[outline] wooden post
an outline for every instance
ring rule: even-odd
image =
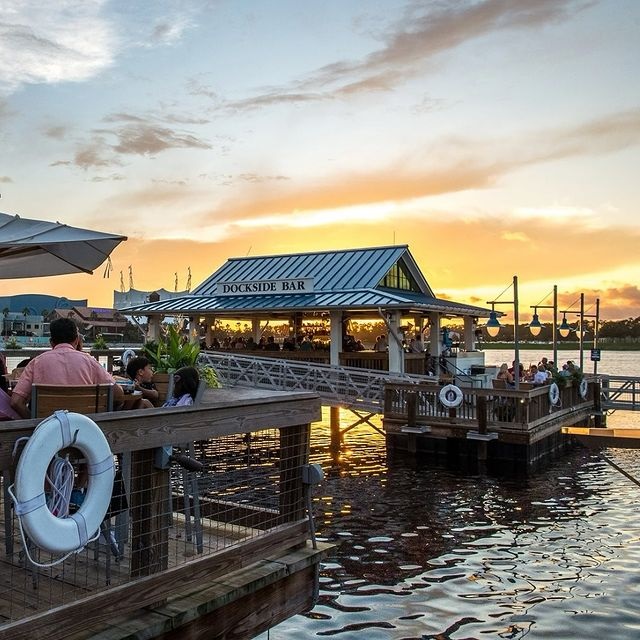
[[[604,422],[602,413],[601,394],[601,386],[599,381],[594,381],[592,389],[594,395],[593,399],[594,407],[594,427],[602,427]]]
[[[406,391],[406,402],[407,424],[408,427],[417,427],[417,395],[415,391]]]
[[[304,500],[301,467],[308,462],[307,455],[309,448],[310,425],[304,424],[280,429],[280,514],[281,522],[291,522],[304,518]]]
[[[332,406],[330,408],[330,447],[332,452],[336,452],[340,450],[341,443],[340,422],[340,408]]]
[[[157,573],[168,568],[168,528],[166,508],[168,504],[170,476],[169,469],[155,469],[154,464],[154,449],[132,452],[131,497],[132,538],[131,549],[131,577],[140,577]]]
[[[487,401],[485,396],[478,395],[476,398],[476,408],[478,424],[478,432],[481,434],[487,434]]]
[[[476,407],[478,426],[478,434],[487,434],[487,401],[485,396],[476,396]],[[481,440],[477,442],[477,458],[479,465],[479,471],[482,473],[486,472],[485,466],[487,459],[487,442]]]

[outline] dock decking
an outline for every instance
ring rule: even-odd
[[[0,638],[95,638],[154,637],[148,629],[163,637],[180,637],[206,624],[208,637],[219,637],[232,619],[245,631],[234,637],[250,637],[311,604],[316,587],[316,569],[324,550],[308,547],[309,527],[303,501],[309,488],[302,483],[302,467],[308,463],[310,423],[320,418],[320,401],[313,393],[278,393],[234,389],[207,391],[200,407],[117,412],[92,415],[105,434],[123,472],[128,507],[110,515],[109,535],[53,568],[36,568],[25,562],[15,520],[7,503],[2,503],[8,517],[0,535],[6,552],[0,560]],[[154,449],[171,444],[176,446],[195,441],[195,456],[206,464],[203,473],[185,473],[179,468],[155,468]],[[11,449],[16,438],[31,433],[38,419],[0,423],[0,469],[11,469]],[[251,600],[259,608],[249,616],[241,603]],[[34,553],[40,563],[52,559],[47,552]],[[286,603],[279,595],[292,590],[297,595]]]
[[[587,424],[592,415],[600,414],[600,384],[592,378],[588,383],[586,396],[582,397],[577,386],[569,384],[560,390],[559,402],[554,406],[549,399],[549,386],[519,390],[461,387],[462,401],[457,408],[447,408],[439,401],[440,385],[386,384],[385,389],[385,403],[383,424],[390,446],[414,452],[436,453],[448,456],[453,454],[484,461],[515,462],[527,470],[532,470],[547,457],[564,445],[561,431],[563,427]]]

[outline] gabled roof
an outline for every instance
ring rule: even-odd
[[[148,315],[212,314],[225,315],[238,314],[255,315],[282,314],[288,311],[327,311],[334,309],[357,311],[398,310],[409,313],[427,313],[433,311],[447,314],[488,317],[491,310],[436,298],[406,245],[395,246],[229,259],[228,261],[188,295],[129,307],[120,311],[126,313]],[[251,283],[285,281],[298,279],[312,282],[311,290],[237,295],[222,294],[218,288],[229,283]],[[404,285],[393,286],[393,282],[401,281]],[[395,279],[389,274],[398,274]]]
[[[214,295],[216,291],[216,284],[220,282],[257,281],[302,278],[312,278],[314,282],[314,291],[342,291],[375,288],[395,263],[400,259],[404,261],[423,293],[433,296],[433,292],[422,275],[406,244],[386,247],[351,249],[320,252],[237,258],[231,258],[207,279],[192,291],[194,295]]]

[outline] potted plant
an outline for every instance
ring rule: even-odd
[[[216,388],[220,386],[215,369],[208,365],[198,366],[198,357],[200,353],[200,344],[185,341],[175,325],[169,325],[165,336],[156,341],[151,341],[145,344],[143,348],[144,355],[148,358],[154,370],[154,376],[153,380],[161,395],[167,392],[169,375],[174,371],[182,367],[191,366],[198,368],[200,375],[207,383],[208,387]]]

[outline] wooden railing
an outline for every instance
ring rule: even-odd
[[[298,350],[294,351],[284,350],[275,351],[257,350],[229,349],[227,350],[217,350],[212,352],[264,358],[272,358],[286,360],[329,364],[330,360],[329,351],[315,350]],[[340,352],[339,357],[340,366],[383,371],[389,371],[389,358],[387,352],[363,351],[357,352]],[[411,353],[404,353],[405,373],[420,375],[424,375],[425,369],[425,354]]]
[[[561,389],[559,402],[555,405],[551,404],[548,386],[519,391],[511,390],[462,387],[462,401],[457,408],[449,408],[442,404],[438,396],[443,388],[438,385],[390,383],[385,386],[384,419],[406,424],[409,418],[415,419],[416,425],[449,425],[453,422],[459,426],[477,429],[480,419],[478,407],[485,407],[486,415],[486,423],[489,429],[528,431],[548,423],[557,422],[559,418],[581,412],[587,414],[595,405],[594,391],[597,387],[593,381],[588,386],[586,398],[581,397],[577,386],[568,386]],[[415,403],[415,408],[409,416],[408,408]],[[415,397],[408,401],[410,394],[415,394]],[[483,399],[482,403],[477,402],[479,398]]]
[[[103,431],[123,473],[128,509],[118,508],[129,516],[124,523],[112,522],[113,543],[122,555],[115,560],[107,544],[89,548],[52,568],[25,569],[15,518],[6,502],[4,534],[8,555],[0,565],[0,638],[62,638],[107,622],[117,616],[163,601],[180,588],[194,593],[215,578],[268,556],[299,547],[309,536],[303,497],[302,466],[308,462],[310,423],[320,419],[320,398],[310,393],[275,394],[228,389],[207,391],[201,406],[101,413],[91,416]],[[176,468],[160,463],[158,452],[169,445],[182,447],[195,441],[195,456],[206,465],[203,472],[185,482]],[[0,469],[8,470],[13,467],[12,452],[16,439],[32,434],[38,420],[0,422]],[[190,525],[195,533],[190,541],[186,521],[199,509],[201,520]],[[53,559],[43,550],[37,557],[41,564]],[[176,512],[177,506],[189,506],[187,515]],[[8,538],[12,533],[16,538],[11,549]]]
[[[601,375],[602,401],[602,406],[604,410],[640,410],[640,377],[623,376]]]

